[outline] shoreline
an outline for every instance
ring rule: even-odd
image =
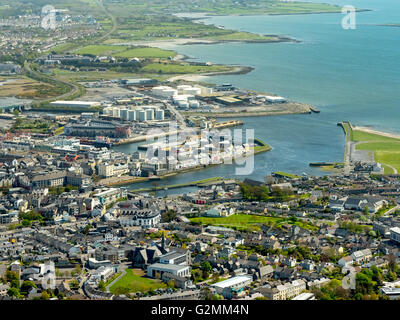
[[[328,14],[341,13],[341,8],[339,5],[337,11],[325,11],[303,12],[298,12],[276,13],[251,13],[245,14],[247,13],[239,14],[241,13],[235,14],[234,13],[228,14],[220,14],[204,12],[198,12],[186,13],[186,16],[185,13],[179,14],[181,13],[172,14],[182,18],[186,18],[192,20],[198,20],[207,19],[211,17],[222,17],[235,16],[233,17],[242,16],[246,16],[250,17],[255,16],[275,16],[296,15],[300,15],[323,14]],[[357,9],[356,7],[356,12],[363,12],[374,11],[371,9]],[[197,17],[193,15],[199,15]]]
[[[386,132],[379,131],[374,129],[371,129],[367,127],[359,126],[352,126],[352,129],[355,130],[362,131],[364,132],[378,135],[395,139],[400,139],[400,134],[398,134]]]
[[[216,166],[225,164],[225,162],[217,163],[205,165],[198,165],[198,166],[171,172],[164,175],[153,177],[137,177],[125,176],[113,178],[116,179],[126,177],[125,181],[118,182],[104,183],[105,186],[119,186],[128,185],[140,182],[157,181],[161,180],[181,174],[200,170],[205,169]],[[258,144],[253,151],[248,154],[244,157],[239,158],[241,159],[245,159],[250,156],[254,156],[261,153],[270,151],[272,148],[267,144],[258,139],[253,140]],[[234,164],[232,160],[237,160],[233,157],[230,164]],[[101,180],[96,183],[101,186]],[[110,179],[109,177],[105,179]]]

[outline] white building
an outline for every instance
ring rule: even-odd
[[[93,107],[100,106],[100,102],[82,101],[66,101],[56,100],[58,101],[50,102],[51,107],[52,106],[59,107],[72,107],[89,108]]]
[[[246,275],[242,275],[234,277],[233,277],[223,281],[210,285],[215,289],[217,293],[222,295],[226,298],[231,299],[235,293],[240,291],[244,288],[250,285],[253,280],[252,276]]]
[[[398,243],[400,243],[400,229],[399,227],[395,227],[390,229],[390,239],[395,242]]]
[[[147,267],[147,275],[152,278],[156,278],[157,274],[157,272],[160,276],[161,279],[163,273],[167,272],[172,274],[175,275],[183,277],[190,277],[191,275],[190,270],[190,266],[186,265],[165,264],[163,263],[155,263]]]

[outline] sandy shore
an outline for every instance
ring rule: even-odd
[[[352,126],[353,130],[357,130],[369,133],[383,136],[396,139],[400,139],[400,134],[389,133],[375,130],[366,127],[358,126]]]

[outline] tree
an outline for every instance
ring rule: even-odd
[[[18,289],[17,288],[13,288],[13,287],[9,289],[8,288],[7,294],[8,296],[18,298],[20,297],[20,293]]]
[[[11,282],[13,280],[19,280],[19,276],[17,272],[13,271],[7,270],[5,276],[6,276],[6,280],[9,282]]]
[[[214,296],[209,288],[205,287],[200,290],[200,296],[199,294],[200,300],[213,300]]]
[[[101,280],[98,285],[98,289],[103,292],[107,291],[106,290],[106,286],[103,280]]]
[[[21,287],[21,291],[26,292],[27,292],[32,288],[37,288],[36,284],[34,282],[27,280],[25,280],[22,285]]]
[[[169,280],[167,284],[169,288],[173,288],[171,289],[175,288],[175,282],[172,278],[171,280]]]
[[[162,219],[164,222],[168,222],[172,221],[176,218],[177,214],[174,210],[168,210],[168,211],[162,214]]]
[[[41,297],[42,300],[49,300],[50,299],[50,295],[45,291],[43,291]]]

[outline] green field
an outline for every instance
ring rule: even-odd
[[[76,54],[87,54],[99,56],[115,54],[116,53],[126,50],[127,48],[126,46],[122,46],[104,45],[88,45],[73,52]]]
[[[362,131],[358,130],[350,130],[349,134],[349,138],[353,141],[362,142],[355,146],[357,150],[369,150],[374,153],[375,161],[381,163],[384,168],[384,172],[387,174],[391,174],[394,173],[393,166],[400,173],[400,139],[392,138],[377,134]]]
[[[139,47],[133,48],[128,46],[108,45],[89,45],[74,52],[74,53],[79,54],[89,54],[99,56],[110,55],[118,57],[132,58],[136,57],[141,58],[165,58],[172,57],[176,56],[176,52],[169,50],[165,50],[157,48],[145,47]]]
[[[160,288],[165,288],[168,286],[159,280],[156,280],[144,277],[144,271],[139,269],[127,269],[126,274],[110,287],[110,292],[114,294],[120,294],[124,292],[145,292],[153,290]]]
[[[168,63],[162,64],[164,63],[151,63],[140,69],[145,72],[163,74],[161,73],[170,74],[175,74],[196,73],[219,72],[228,71],[232,69],[228,66],[214,65],[209,66],[185,65]]]
[[[286,223],[298,226],[315,232],[318,228],[312,225],[303,222],[299,220],[292,222],[289,218],[277,217],[273,217],[254,215],[236,214],[228,217],[212,218],[214,217],[199,217],[190,219],[191,222],[200,224],[205,225],[211,225],[223,227],[232,228],[240,230],[251,231],[260,231],[260,225],[263,224],[274,223],[275,227],[279,227]]]
[[[145,0],[130,1],[127,0],[119,2],[123,5],[117,6],[107,6],[115,14],[126,15],[130,12],[153,14],[165,13],[188,12],[192,12],[207,13],[213,15],[243,15],[266,14],[294,14],[320,12],[341,12],[341,8],[337,6],[323,3],[296,2],[294,1],[286,2],[274,0],[248,0],[244,1],[228,0],[220,0],[216,1],[204,0],[191,1],[183,0],[175,0],[153,1],[150,6]]]
[[[163,58],[174,57],[178,54],[174,51],[170,50],[165,50],[157,48],[144,47],[142,48],[135,48],[120,52],[116,54],[117,57],[121,57],[132,58],[136,57],[141,58]]]

